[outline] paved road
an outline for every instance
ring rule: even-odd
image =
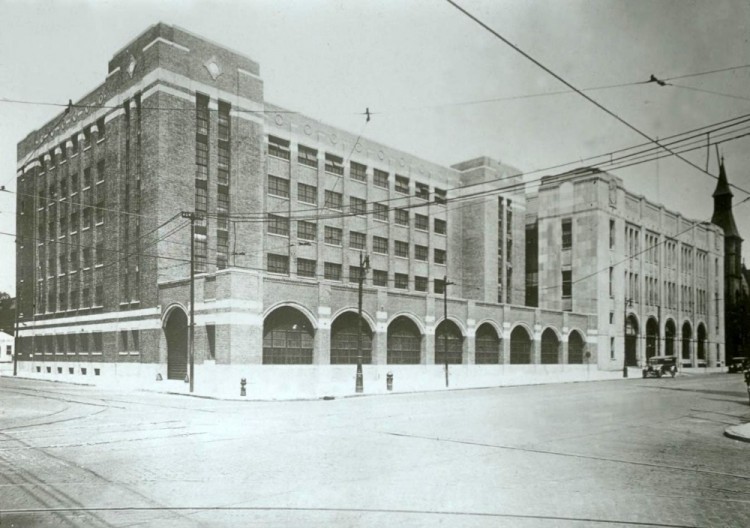
[[[0,526],[106,527],[145,526],[171,527],[194,526],[530,527],[627,526],[750,526],[750,445],[723,437],[724,427],[750,420],[746,391],[739,375],[701,376],[364,397],[329,401],[277,402],[229,402],[147,393],[127,393],[94,388],[0,377]]]

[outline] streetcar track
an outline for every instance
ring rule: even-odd
[[[691,472],[703,474],[727,477],[745,480],[750,480],[750,475],[741,475],[717,471],[692,468],[647,462],[634,461],[621,459],[571,453],[523,447],[493,444],[463,440],[451,439],[385,431],[379,433],[393,436],[459,444],[498,449],[517,451],[550,455],[624,464],[679,471]]]
[[[41,449],[59,449],[81,447],[86,447],[134,442],[140,441],[157,440],[203,435],[208,433],[202,432],[196,433],[188,433],[172,435],[158,436],[151,436],[127,439],[111,440],[96,442],[88,442],[65,444],[48,445],[42,446],[30,445],[21,447],[9,448],[4,448],[0,449],[0,453],[4,452]]]

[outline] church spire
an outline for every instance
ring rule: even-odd
[[[732,207],[732,194],[726,173],[723,158],[719,160],[719,169],[720,171],[716,188],[713,194],[714,202],[714,210],[711,222],[721,227],[724,231],[725,239],[734,238],[741,238],[733,216]]]
[[[712,196],[714,197],[727,195],[731,198],[733,195],[728,182],[724,165],[724,161],[723,156],[719,162],[719,169],[720,171],[718,179],[717,186]]]

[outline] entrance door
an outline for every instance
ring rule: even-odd
[[[164,329],[166,335],[167,345],[167,379],[184,380],[187,375],[187,317],[185,313],[182,309],[176,308],[171,311]]]
[[[626,324],[625,349],[625,362],[626,366],[637,366],[637,346],[638,324],[636,319],[632,315],[628,317]]]

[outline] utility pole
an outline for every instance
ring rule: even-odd
[[[14,325],[14,339],[13,362],[13,376],[17,376],[18,364],[19,345],[20,341],[19,330],[20,295],[20,287],[16,294],[15,304]]]
[[[191,393],[194,391],[194,332],[195,302],[194,293],[195,271],[195,223],[196,219],[201,220],[203,216],[194,212],[181,211],[181,217],[190,219],[191,225],[191,240],[190,249],[191,253],[190,264],[190,316],[188,340],[188,349],[189,371],[188,375],[189,383],[189,389]]]
[[[356,393],[363,393],[362,352],[361,339],[362,327],[363,284],[366,272],[369,267],[369,256],[364,256],[362,252],[360,252],[360,261],[358,281],[358,323],[357,346],[358,357],[357,362],[356,380],[355,389]]]
[[[627,363],[627,308],[632,305],[632,299],[628,298],[625,298],[624,303],[624,332],[623,337],[624,341],[623,354],[623,378],[628,378]]]
[[[449,388],[449,375],[448,352],[447,312],[447,294],[448,286],[456,283],[448,282],[447,276],[444,276],[444,321],[445,326],[444,333],[444,359],[445,363],[444,367],[445,371],[445,386]]]

